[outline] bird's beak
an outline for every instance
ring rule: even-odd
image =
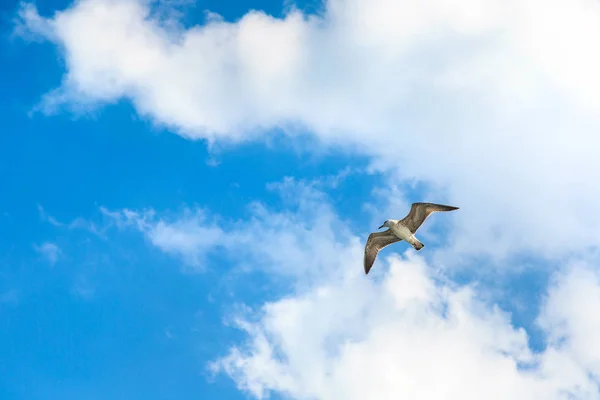
[[[380,229],[384,227],[386,225],[384,224],[382,225],[377,229]]]

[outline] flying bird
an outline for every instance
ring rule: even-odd
[[[425,245],[417,239],[414,234],[428,217],[434,212],[442,212],[451,211],[459,209],[458,207],[429,203],[418,202],[412,204],[411,208],[407,216],[401,220],[395,220],[391,219],[387,220],[378,229],[385,227],[390,228],[382,232],[375,232],[370,234],[365,247],[364,260],[364,266],[365,274],[368,274],[373,265],[379,251],[385,247],[396,242],[404,240],[413,246],[419,252]]]

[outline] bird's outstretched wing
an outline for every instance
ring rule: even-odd
[[[452,206],[430,203],[425,203],[419,202],[417,203],[413,203],[410,210],[408,214],[404,219],[400,221],[403,225],[407,226],[413,234],[414,234],[431,213],[435,212],[439,212],[452,211],[460,208]]]
[[[389,230],[382,232],[375,232],[370,234],[367,241],[365,248],[364,257],[364,266],[365,274],[368,274],[376,258],[379,251],[383,248],[393,243],[397,242],[402,240],[396,236]]]

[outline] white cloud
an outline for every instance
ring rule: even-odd
[[[201,269],[207,252],[214,247],[218,246],[225,236],[224,231],[216,225],[207,220],[204,212],[199,209],[193,210],[187,209],[175,219],[163,217],[157,218],[153,210],[139,212],[131,210],[111,211],[102,207],[101,212],[120,228],[132,226],[143,232],[150,243],[166,253],[178,256],[189,266]]]
[[[591,0],[522,1],[464,0],[449,7],[444,1],[332,0],[325,3],[323,16],[306,16],[294,10],[282,19],[252,11],[233,24],[211,16],[205,26],[183,27],[163,12],[154,15],[148,1],[83,0],[47,19],[39,17],[31,6],[25,6],[20,16],[30,30],[55,42],[64,52],[67,70],[61,87],[45,99],[47,106],[104,104],[125,97],[132,101],[139,113],[170,127],[185,137],[231,142],[258,139],[266,128],[283,127],[291,136],[304,128],[329,145],[339,145],[375,157],[375,167],[396,170],[399,179],[416,178],[444,191],[449,202],[461,206],[460,222],[451,254],[491,254],[499,257],[521,251],[537,251],[548,257],[563,256],[596,245],[600,239],[600,213],[595,211],[600,186],[588,183],[598,180],[600,158],[596,157],[600,82],[600,58],[594,50],[600,39],[600,4]]]
[[[600,380],[600,348],[594,344],[600,330],[600,314],[596,311],[600,309],[600,277],[597,272],[580,265],[576,265],[567,273],[561,274],[550,291],[546,308],[540,324],[551,332],[549,340],[556,345],[572,354],[579,364],[588,366],[590,371],[596,378]]]
[[[271,391],[297,399],[460,399],[567,399],[600,399],[598,375],[594,379],[588,374],[598,370],[594,341],[600,333],[600,326],[594,322],[595,305],[583,303],[578,307],[568,307],[578,301],[600,296],[600,284],[579,279],[574,271],[559,280],[555,291],[551,291],[544,318],[565,318],[560,328],[548,327],[548,335],[565,334],[568,345],[561,345],[552,341],[542,353],[533,353],[528,346],[526,332],[511,325],[509,316],[479,299],[476,291],[467,287],[455,287],[432,278],[425,262],[418,256],[389,257],[390,271],[381,281],[353,277],[340,282],[327,282],[309,291],[266,304],[254,322],[240,321],[249,338],[243,346],[233,348],[228,356],[216,362],[213,369],[228,373],[241,388],[262,399]],[[567,300],[560,291],[585,291],[557,311],[556,304]],[[350,268],[342,263],[332,268]]]
[[[548,338],[546,348],[536,354],[529,345],[528,332],[513,325],[509,314],[500,310],[481,287],[456,285],[436,271],[443,265],[426,260],[409,249],[401,256],[388,256],[400,247],[383,250],[372,273],[366,278],[362,269],[363,241],[353,235],[333,210],[324,194],[314,188],[324,181],[308,183],[287,179],[274,187],[287,199],[285,210],[273,210],[254,204],[252,217],[245,221],[212,220],[189,211],[169,218],[153,213],[118,212],[110,214],[126,226],[136,226],[150,238],[161,237],[153,244],[169,252],[176,248],[185,261],[187,254],[200,257],[211,249],[205,239],[199,241],[197,232],[208,232],[216,226],[227,233],[227,241],[221,244],[237,264],[250,263],[255,269],[263,268],[273,274],[286,276],[296,283],[295,291],[278,300],[267,303],[260,309],[233,316],[236,323],[247,335],[247,342],[231,348],[230,352],[210,365],[212,371],[227,373],[240,388],[257,398],[265,398],[271,392],[297,399],[394,399],[398,398],[435,399],[533,399],[600,399],[596,338],[600,335],[600,323],[594,314],[600,305],[600,278],[587,264],[572,264],[556,275],[540,310],[528,309],[539,314],[538,323]],[[168,226],[176,241],[151,234],[158,226]],[[165,243],[178,243],[173,248],[165,249]]]
[[[282,127],[290,136],[306,129],[327,145],[343,146],[373,157],[373,168],[393,172],[391,195],[398,180],[415,179],[428,182],[431,192],[462,208],[450,218],[456,225],[453,245],[430,265],[420,258],[387,258],[391,270],[387,273],[385,251],[369,280],[361,273],[362,245],[317,193],[306,186],[283,183],[283,192],[298,200],[295,211],[276,212],[254,204],[250,220],[213,220],[197,209],[180,218],[133,211],[105,212],[122,226],[137,226],[154,245],[197,268],[205,264],[207,251],[225,246],[227,257],[300,279],[297,293],[266,305],[255,323],[239,319],[249,338],[248,347],[236,348],[217,365],[257,398],[272,390],[300,399],[472,398],[523,399],[599,398],[597,338],[600,334],[600,322],[594,313],[600,303],[598,273],[587,267],[568,267],[552,285],[538,321],[549,338],[547,349],[533,355],[524,332],[512,326],[507,316],[482,300],[476,290],[455,286],[428,272],[465,254],[503,256],[529,250],[545,257],[564,256],[598,245],[600,214],[597,210],[599,158],[595,154],[600,106],[600,58],[594,48],[600,40],[600,4],[591,0],[518,1],[466,0],[450,5],[441,0],[329,0],[322,16],[306,17],[294,11],[281,20],[253,11],[234,24],[212,18],[205,26],[186,29],[151,16],[145,3],[132,0],[84,0],[48,19],[40,18],[30,6],[20,14],[29,29],[55,42],[64,52],[67,70],[62,86],[45,98],[45,108],[110,103],[124,97],[130,99],[140,113],[188,138],[235,142],[258,139],[267,128]]]
[[[105,238],[105,234],[104,230],[109,227],[100,228],[93,222],[80,217],[76,218],[71,221],[67,223],[60,221],[53,216],[47,213],[42,206],[38,205],[38,211],[42,220],[58,228],[65,228],[71,230],[84,230],[94,234],[102,238]]]
[[[313,182],[297,181],[288,177],[282,182],[268,185],[270,190],[277,191],[288,208],[279,212],[267,208],[259,203],[251,203],[248,208],[251,218],[236,220],[213,216],[201,209],[185,209],[179,213],[166,213],[158,215],[154,210],[144,211],[123,210],[119,211],[102,210],[103,214],[121,228],[134,227],[143,233],[150,243],[166,253],[179,257],[187,266],[202,270],[206,266],[208,252],[220,251],[243,269],[250,265],[255,269],[261,269],[289,277],[299,278],[305,282],[323,278],[339,271],[331,270],[327,267],[338,260],[337,248],[342,248],[353,242],[359,243],[344,222],[338,218],[324,194],[314,188],[322,186],[337,184],[341,176],[336,176]],[[362,257],[360,253],[346,254],[348,264],[354,260],[358,268],[357,272],[362,272]]]
[[[62,251],[59,246],[53,243],[49,242],[45,242],[40,245],[34,245],[34,249],[40,254],[52,265],[56,264],[56,263],[61,256],[62,255]]]
[[[228,373],[239,387],[257,398],[265,398],[272,392],[296,399],[394,399],[399,398],[432,399],[444,398],[479,399],[483,397],[493,399],[598,399],[600,379],[595,341],[600,333],[600,323],[594,314],[600,304],[600,278],[589,265],[570,265],[557,275],[540,310],[528,308],[529,312],[538,314],[538,323],[547,337],[547,348],[535,353],[528,343],[528,331],[514,326],[508,313],[503,312],[485,292],[485,286],[460,286],[449,281],[445,275],[433,272],[444,265],[428,262],[408,249],[402,257],[390,254],[400,248],[382,250],[373,274],[365,278],[360,263],[364,244],[350,233],[327,235],[317,216],[306,219],[304,226],[284,225],[291,246],[273,246],[273,251],[286,258],[287,267],[298,270],[296,291],[278,300],[266,303],[260,310],[235,316],[236,323],[249,337],[245,343],[232,347],[229,354],[211,364],[212,371]],[[270,220],[283,214],[269,212],[260,224],[252,226],[253,240],[250,246],[264,243]],[[326,223],[332,231],[344,223],[330,210],[322,208]],[[317,204],[326,204],[323,198],[308,200],[305,210],[285,216],[292,221]],[[313,266],[316,262],[321,273],[307,281],[306,264]],[[303,242],[307,236],[316,240]]]
[[[71,290],[74,295],[84,300],[89,301],[93,299],[96,293],[96,289],[89,280],[88,278],[81,274],[76,280]]]

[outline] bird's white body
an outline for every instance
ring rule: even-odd
[[[394,235],[396,235],[399,239],[403,240],[412,245],[413,245],[418,241],[414,235],[409,228],[400,223],[396,220],[389,220],[389,225],[387,225],[390,229]]]

